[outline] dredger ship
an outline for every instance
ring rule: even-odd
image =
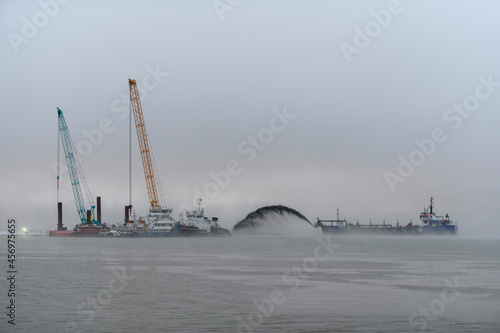
[[[99,232],[99,236],[126,237],[158,237],[181,236],[230,236],[230,231],[220,226],[217,217],[205,217],[204,208],[201,207],[202,199],[198,198],[198,208],[181,214],[181,219],[175,222],[171,216],[172,209],[160,210],[150,210],[149,214],[145,217],[141,217],[137,219],[133,218],[129,219],[126,216],[125,222],[104,229]]]
[[[339,214],[337,209],[337,219],[333,220],[322,220],[318,218],[315,227],[321,229],[323,233],[328,234],[415,234],[427,234],[450,235],[457,234],[458,230],[457,224],[449,218],[449,215],[441,216],[436,215],[434,211],[434,199],[431,197],[429,206],[423,210],[419,217],[419,221],[416,223],[410,222],[405,226],[398,224],[394,225],[385,223],[379,224],[363,224],[348,222],[347,220],[339,218]]]

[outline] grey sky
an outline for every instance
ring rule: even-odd
[[[195,188],[202,190],[212,180],[208,173],[224,170],[228,161],[237,160],[242,170],[207,205],[207,214],[217,216],[228,227],[262,205],[282,204],[295,208],[311,219],[333,217],[337,207],[348,220],[414,220],[433,195],[438,213],[450,213],[464,235],[498,237],[497,208],[500,199],[499,160],[500,85],[479,88],[480,98],[474,112],[447,113],[454,105],[472,101],[482,80],[500,82],[499,1],[403,1],[399,4],[387,1],[234,1],[233,10],[218,14],[212,1],[74,1],[47,7],[54,15],[49,17],[37,1],[4,1],[0,3],[2,76],[0,93],[3,107],[1,129],[0,219],[16,216],[22,224],[34,229],[54,229],[56,224],[56,177],[51,165],[56,159],[57,122],[56,107],[63,109],[75,145],[88,140],[82,132],[96,130],[103,119],[110,119],[112,128],[82,161],[92,195],[102,195],[106,222],[122,220],[123,206],[128,202],[128,117],[123,117],[122,95],[128,98],[128,77],[151,88],[141,102],[167,201],[177,217],[179,205],[192,203]],[[418,148],[414,140],[429,140],[437,127],[447,136],[404,181],[389,186],[384,175],[388,171],[398,176],[399,155],[406,159]],[[276,110],[285,109],[295,117],[249,162],[237,147],[269,126]],[[134,204],[137,213],[144,213],[148,206],[147,193],[134,131]],[[65,225],[71,227],[78,222],[68,178],[61,185]],[[347,57],[342,51],[342,42],[356,47],[357,28],[364,32],[367,26],[375,29],[368,45]],[[382,26],[373,15],[392,8],[396,8]],[[38,19],[41,26],[27,38],[25,23],[33,24]],[[13,34],[27,42],[18,44],[12,42]]]

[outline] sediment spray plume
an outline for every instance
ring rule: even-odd
[[[274,214],[284,216],[287,214],[297,217],[307,222],[312,225],[310,221],[302,214],[296,210],[282,205],[274,205],[262,207],[253,212],[248,214],[244,219],[235,224],[233,230],[249,229],[253,229],[262,226],[262,222],[269,218]]]

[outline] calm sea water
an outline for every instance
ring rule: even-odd
[[[279,332],[500,332],[500,241],[431,237],[325,238],[318,232],[299,235],[235,235],[225,238],[99,239],[32,237],[18,238],[17,253],[16,307],[17,315],[15,327],[7,324],[7,285],[5,277],[0,281],[2,309],[0,332]],[[1,237],[0,246],[6,262],[6,237]],[[1,266],[2,274],[6,274],[7,267],[5,263]]]

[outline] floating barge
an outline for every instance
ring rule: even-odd
[[[49,231],[49,236],[64,237],[70,236],[72,232],[71,230],[51,230],[53,231]]]

